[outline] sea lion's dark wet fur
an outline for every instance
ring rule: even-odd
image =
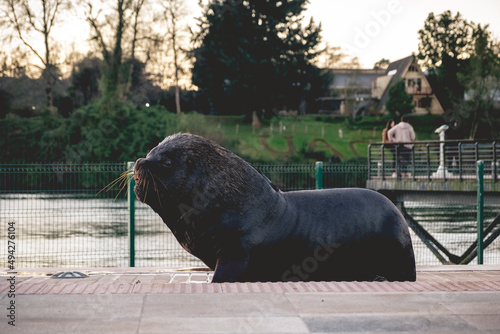
[[[313,280],[367,280],[414,281],[416,277],[414,256],[407,224],[398,209],[386,198],[377,192],[365,189],[337,189],[282,192],[252,166],[231,152],[204,138],[189,134],[177,134],[167,138],[150,152],[145,159],[138,159],[134,172],[136,181],[135,192],[138,198],[149,205],[157,212],[172,231],[179,242],[186,250],[199,258],[209,267],[215,270],[213,282]]]

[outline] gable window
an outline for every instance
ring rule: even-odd
[[[419,70],[418,65],[412,64],[411,66],[410,64],[408,71],[413,72],[418,72]]]

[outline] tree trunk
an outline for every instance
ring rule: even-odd
[[[180,98],[180,89],[178,85],[176,85],[175,88],[175,95],[176,109],[176,113],[179,114],[181,113]]]
[[[172,29],[171,34],[172,44],[174,55],[175,78],[175,93],[176,109],[176,113],[179,114],[181,113],[180,99],[179,78],[179,70],[180,70],[178,62],[178,54],[179,50],[177,49],[176,38],[176,32],[177,34],[176,27],[176,15],[172,10],[171,15],[172,23]]]
[[[118,5],[117,9],[118,15],[118,23],[116,28],[115,43],[111,60],[111,64],[107,64],[110,66],[108,77],[108,92],[112,95],[116,95],[119,93],[120,79],[120,69],[122,61],[122,43],[123,33],[125,25],[124,18],[125,7],[124,4],[125,0],[118,0]]]
[[[47,104],[48,108],[52,111],[53,107],[53,93],[52,84],[49,78],[46,83],[46,88]]]

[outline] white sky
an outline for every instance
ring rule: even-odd
[[[363,68],[372,68],[374,63],[383,58],[393,61],[418,52],[418,30],[422,28],[425,20],[430,11],[437,15],[449,9],[455,14],[458,10],[466,20],[489,25],[494,37],[500,40],[500,0],[342,0],[309,0],[308,10],[305,14],[304,24],[308,23],[311,15],[317,23],[321,21],[323,41],[332,46],[340,46],[349,56],[358,57]],[[88,44],[89,28],[82,14],[75,17],[69,17],[61,22],[64,28],[59,30],[65,40],[74,43],[74,48],[85,48]],[[201,16],[201,11],[198,5],[198,0],[185,0],[184,4],[193,18]]]
[[[418,52],[418,30],[422,28],[430,11],[437,15],[447,10],[451,10],[453,14],[460,12],[463,18],[474,23],[489,24],[494,37],[500,39],[500,0],[346,0],[342,1],[332,0],[310,0],[307,15],[312,15],[315,21],[322,23],[323,33],[323,40],[333,46],[341,46],[348,55],[359,57],[362,67],[372,68],[374,63],[383,58],[393,61]]]

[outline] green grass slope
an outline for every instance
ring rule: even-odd
[[[289,117],[275,117],[269,120],[263,120],[261,127],[253,127],[250,123],[245,123],[243,117],[235,116],[206,116],[194,113],[180,115],[175,125],[168,130],[168,134],[181,131],[194,133],[212,139],[246,159],[255,162],[307,162],[320,160],[333,161],[345,161],[355,158],[366,158],[369,142],[381,142],[381,133],[387,120],[386,118],[365,117],[361,122],[350,122],[342,117],[315,116]],[[442,118],[425,116],[421,119],[415,118],[415,128],[418,140],[438,139],[433,130],[438,125],[442,124]]]

